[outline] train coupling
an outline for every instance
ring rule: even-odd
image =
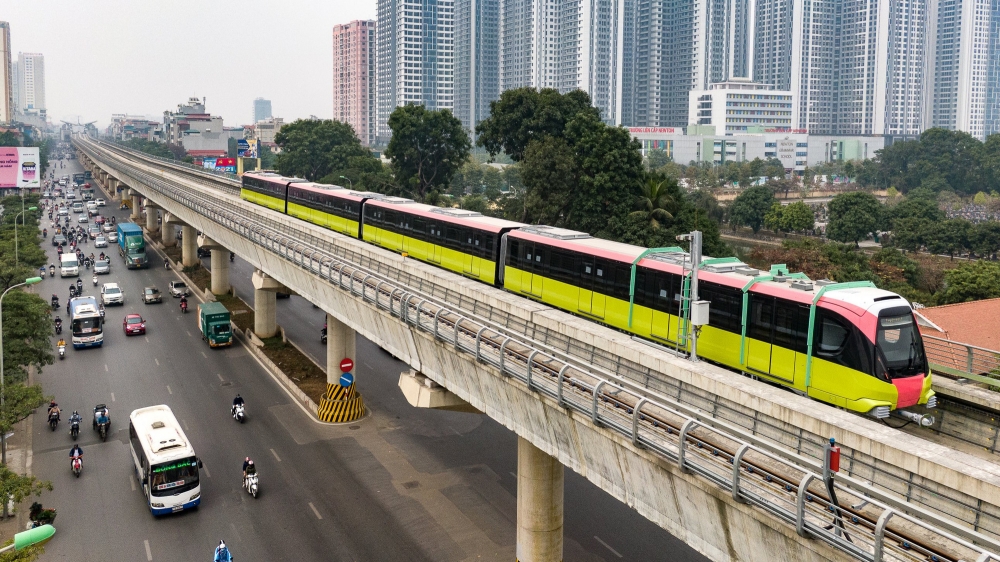
[[[893,412],[896,416],[918,424],[923,427],[929,427],[933,425],[935,421],[934,416],[929,414],[923,414],[906,410],[897,410]]]

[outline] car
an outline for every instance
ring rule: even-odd
[[[94,274],[110,274],[110,258],[103,260],[97,259],[93,267]]]
[[[90,188],[92,187],[91,183],[87,182],[83,184],[84,189],[85,188]]]
[[[65,207],[60,207],[58,211],[58,216],[62,217],[70,215],[69,214],[69,210]]]
[[[106,221],[105,221],[103,225],[102,226],[102,230],[106,233],[110,233],[115,232],[116,229],[115,225],[112,224]]]
[[[109,231],[106,231],[105,235],[109,243],[117,243],[118,239],[117,233],[113,230]]]
[[[80,214],[77,219],[78,224],[84,224],[89,223],[89,219],[86,214]]]
[[[101,232],[100,226],[95,225],[91,225],[88,229],[88,234],[91,239],[95,239]]]
[[[103,225],[107,222],[105,218],[101,215],[96,215],[93,217],[95,225]]]
[[[183,281],[171,281],[169,284],[168,290],[173,297],[178,298],[182,296],[188,296],[191,294],[190,289]]]
[[[197,249],[197,257],[200,258],[211,257],[211,250],[208,248],[199,246]]]
[[[123,330],[126,336],[146,334],[146,327],[144,319],[139,314],[131,313],[126,315],[123,321]]]
[[[66,245],[68,242],[67,238],[61,234],[57,234],[52,237],[52,246]]]
[[[75,194],[71,189],[64,194],[65,199],[69,200],[74,199],[76,198]]]
[[[102,303],[107,306],[114,304],[124,305],[124,293],[118,285],[117,283],[105,283],[102,287],[101,291]]]
[[[87,201],[86,206],[88,210],[93,210],[97,208],[97,205],[95,201],[91,200],[92,201]]]
[[[154,286],[144,287],[143,296],[143,301],[145,304],[156,303],[162,303],[162,294],[159,289]]]
[[[108,247],[108,243],[106,237],[99,235],[95,238],[94,248],[104,248]]]
[[[106,201],[102,198],[98,198],[94,200],[94,201],[98,207],[102,207],[106,206]]]

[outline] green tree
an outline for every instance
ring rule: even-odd
[[[757,233],[763,225],[765,217],[775,202],[773,191],[769,188],[764,186],[754,186],[743,190],[729,206],[728,213],[730,225],[734,227],[747,226]]]
[[[688,198],[693,207],[703,210],[708,218],[717,223],[721,223],[725,215],[725,210],[718,202],[718,201],[712,193],[706,190],[696,190],[690,194]]]
[[[40,385],[34,385],[28,386],[18,382],[9,382],[5,382],[3,389],[4,405],[0,412],[0,435],[5,435],[12,431],[15,425],[28,417],[33,411],[52,398],[44,396]],[[0,453],[0,463],[6,465],[6,441]]]
[[[888,213],[888,217],[892,224],[893,230],[900,219],[920,218],[932,221],[940,221],[944,220],[944,213],[937,207],[936,198],[909,195],[895,205]]]
[[[392,132],[392,137],[384,153],[391,160],[394,173],[399,184],[410,192],[415,199],[423,201],[431,190],[446,190],[453,174],[469,157],[471,146],[469,138],[460,121],[448,110],[429,111],[422,105],[398,106],[389,117],[388,124]]]
[[[646,158],[646,166],[648,171],[656,171],[672,162],[664,149],[651,149],[647,151]]]
[[[815,217],[812,209],[802,201],[797,201],[784,206],[780,202],[775,202],[765,218],[764,225],[775,231],[789,232],[811,230],[814,226]]]
[[[969,248],[979,256],[985,258],[995,258],[996,254],[1000,251],[1000,222],[996,221],[985,221],[973,226],[969,234]]]
[[[656,229],[673,220],[677,207],[678,202],[674,194],[679,191],[676,180],[672,178],[666,178],[650,175],[642,185],[641,190],[636,202],[637,210],[631,214],[640,213],[646,217],[651,228]]]
[[[922,217],[907,217],[894,219],[894,226],[892,234],[892,245],[898,248],[911,251],[918,251],[925,245],[925,238],[930,232],[936,223]]]
[[[548,136],[543,139],[530,142],[523,155],[521,164],[523,180],[529,186],[524,194],[522,212],[515,220],[536,224],[546,224],[552,226],[564,226],[569,217],[574,196],[579,181],[576,157],[573,150],[565,139]]]
[[[549,136],[557,138],[562,137],[567,124],[579,114],[587,114],[600,121],[600,111],[592,106],[589,95],[581,90],[574,90],[566,94],[560,94],[557,90],[548,88],[539,90],[529,87],[505,90],[498,100],[491,102],[490,117],[482,121],[476,128],[478,146],[482,146],[493,156],[504,152],[515,162],[520,162],[530,142]]]
[[[934,225],[934,227],[924,231],[924,242],[929,252],[936,254],[948,254],[953,260],[955,254],[970,246],[969,240],[972,227],[971,223],[964,219],[950,219]]]
[[[7,385],[27,380],[27,367],[32,366],[40,371],[43,366],[52,364],[53,358],[50,338],[53,329],[50,314],[50,305],[39,296],[19,290],[12,290],[3,300],[2,315],[4,372]]]
[[[0,501],[3,501],[3,511],[6,516],[8,503],[12,501],[17,504],[32,496],[40,496],[43,491],[51,491],[52,487],[51,483],[47,481],[39,481],[35,476],[19,475],[11,470],[5,464],[0,466]]]
[[[365,152],[352,127],[348,124],[333,120],[299,120],[283,126],[275,136],[275,144],[281,148],[281,152],[277,155],[275,162],[278,172],[284,175],[294,177],[302,177],[311,181],[318,181],[334,172],[348,167],[348,158],[361,155]]]
[[[827,235],[830,239],[842,242],[853,242],[857,246],[859,241],[865,238],[879,228],[882,218],[882,205],[874,196],[866,192],[850,192],[837,195],[829,202],[829,221],[827,227]]]
[[[958,303],[1000,297],[1000,262],[980,260],[961,264],[956,268],[945,272],[945,289],[937,294],[937,299],[940,304]]]

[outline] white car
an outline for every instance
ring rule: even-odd
[[[110,231],[112,232],[108,232],[105,236],[107,239],[109,243],[117,243],[118,241],[118,237],[116,232],[114,231]]]
[[[95,239],[94,248],[104,248],[108,247],[108,242],[106,238],[102,235],[98,235]]]
[[[102,303],[107,306],[114,304],[124,305],[124,294],[117,283],[107,283],[102,286],[101,293]]]
[[[106,220],[102,227],[103,232],[108,233],[114,232],[116,229],[115,225],[114,225],[107,221]]]
[[[69,214],[69,210],[65,207],[60,207],[58,211],[58,216],[62,217],[70,215]]]
[[[70,190],[65,193],[64,198],[68,200],[75,199],[76,197],[74,192]]]
[[[92,201],[87,201],[86,206],[89,210],[93,210],[97,208],[98,205],[97,205],[96,201],[90,200]]]
[[[85,224],[89,223],[89,219],[87,215],[86,214],[82,214],[78,216],[77,221],[80,224]]]
[[[106,206],[106,201],[102,198],[98,198],[93,201],[95,202],[97,206],[102,207]]]

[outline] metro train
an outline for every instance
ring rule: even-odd
[[[650,249],[599,239],[582,232],[486,217],[471,211],[425,205],[407,199],[362,192],[266,172],[243,174],[242,199],[532,299],[663,346],[689,350],[691,257],[680,248]],[[928,410],[937,406],[926,356],[911,306],[904,298],[866,282],[844,283],[810,280],[779,265],[761,272],[733,258],[704,258],[699,268],[699,298],[710,302],[707,325],[701,326],[697,349],[701,358],[841,408],[885,419],[892,411],[917,423],[930,424]]]

